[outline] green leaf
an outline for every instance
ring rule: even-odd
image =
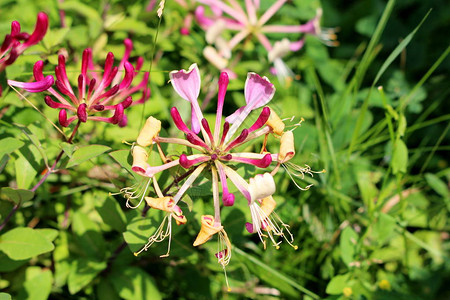
[[[62,142],[61,144],[60,142],[60,147],[69,158],[71,158],[74,151],[75,151],[76,147],[76,145],[75,144],[71,144],[66,142]]]
[[[139,216],[132,219],[128,225],[127,224],[126,231],[122,234],[129,247],[131,251],[135,252],[140,249],[148,242],[148,238],[154,233],[160,224],[155,219],[153,215],[149,217],[143,217]]]
[[[107,27],[108,31],[127,31],[141,35],[147,35],[152,31],[146,26],[145,22],[140,21],[133,18],[125,18],[113,23]]]
[[[403,137],[406,130],[407,124],[406,118],[405,118],[404,114],[401,114],[398,123],[398,135],[401,137]]]
[[[0,295],[0,300],[10,300],[12,299],[10,294],[5,293],[1,292]]]
[[[383,245],[387,240],[395,231],[394,232],[396,225],[396,221],[393,217],[389,215],[381,212],[377,221],[374,225],[374,232],[375,238],[379,245]]]
[[[26,271],[26,279],[23,285],[23,289],[21,289],[18,295],[17,299],[21,300],[22,299],[46,300],[50,294],[51,291],[53,278],[52,277],[52,272],[48,269],[43,269],[39,267],[29,267]]]
[[[99,227],[96,223],[91,220],[88,215],[78,210],[73,216],[72,224],[72,228],[77,237],[78,243],[82,250],[86,255],[96,257],[103,260],[105,252],[105,243]]]
[[[141,269],[136,267],[129,267],[119,272],[115,272],[111,274],[110,279],[116,291],[122,299],[132,300],[147,299],[158,300],[163,299],[153,280],[148,274]]]
[[[425,178],[429,186],[437,193],[443,197],[449,197],[449,191],[447,186],[446,183],[441,180],[440,179],[439,177],[435,175],[430,173],[426,173],[425,176]]]
[[[327,293],[331,295],[335,295],[342,294],[344,288],[347,286],[350,275],[351,274],[344,274],[342,275],[338,275],[332,278],[326,288],[326,293]]]
[[[68,278],[68,285],[69,291],[72,295],[75,294],[88,285],[91,281],[95,279],[99,273],[107,267],[106,261],[101,262],[92,260],[85,258],[79,258],[81,259],[74,260],[72,264]]]
[[[55,46],[59,46],[62,43],[70,29],[70,28],[65,27],[67,28],[58,28],[60,29],[51,28],[53,29],[48,31],[43,40],[43,42],[47,49],[49,49]]]
[[[113,197],[109,196],[110,197],[105,197],[103,203],[100,201],[96,202],[96,209],[103,221],[105,223],[111,227],[119,232],[124,232],[126,229],[126,218],[120,206],[117,202]]]
[[[34,180],[38,172],[34,169],[30,161],[21,154],[17,155],[19,156],[14,162],[16,175],[16,179],[18,188],[24,189],[28,189],[31,185],[31,184]]]
[[[376,84],[382,75],[389,66],[397,57],[409,43],[412,39],[418,30],[431,12],[431,8],[421,21],[417,27],[399,44],[389,56],[383,64],[377,74],[374,80],[373,85],[377,85]]]
[[[340,239],[340,246],[341,258],[347,266],[350,262],[354,261],[355,247],[358,239],[358,235],[351,227],[347,227],[342,231]]]
[[[4,155],[9,154],[16,150],[20,148],[24,145],[24,142],[17,139],[10,137],[6,137],[8,138],[1,139],[0,142],[0,157],[1,159]]]
[[[82,147],[76,150],[68,162],[66,167],[69,168],[82,163],[99,155],[111,149],[110,147],[102,145],[90,145],[88,146]]]
[[[96,291],[97,299],[100,300],[120,300],[120,298],[114,288],[110,281],[104,278],[102,278],[102,279],[97,286],[96,284]]]
[[[277,283],[276,287],[279,288],[278,284],[287,284],[299,291],[309,296],[314,299],[320,299],[320,297],[314,293],[299,284],[293,279],[289,277],[270,267],[270,266],[236,247],[234,247],[234,252],[243,257],[245,262],[250,262],[256,265],[264,271],[263,273],[267,273],[269,279],[268,283]]]
[[[38,231],[27,227],[18,227],[7,232],[0,237],[0,250],[4,252],[13,260],[21,260],[30,258],[53,250],[54,246],[45,236]]]
[[[59,231],[55,229],[45,228],[41,229],[34,229],[41,234],[50,242],[52,242],[58,237]]]
[[[132,158],[131,157],[131,151],[127,150],[116,150],[118,151],[113,151],[108,154],[118,163],[129,172],[132,174],[135,172],[132,172],[131,167],[132,167],[130,163]]]
[[[28,262],[28,259],[22,260],[13,260],[10,258],[4,253],[0,251],[0,272],[9,272],[13,271],[17,269]]]
[[[94,8],[86,4],[82,3],[78,1],[65,1],[58,4],[59,8],[65,11],[72,11],[81,15],[85,17],[88,22],[89,26],[89,32],[88,32],[91,37],[95,37],[99,34],[102,27],[102,21],[100,13]]]
[[[406,173],[408,164],[408,150],[403,140],[399,139],[395,143],[393,152],[392,161],[391,160],[393,174],[396,174],[400,172],[402,173]]]
[[[34,197],[34,192],[28,190],[20,189],[16,189],[8,187],[3,187],[5,188],[1,188],[1,193],[8,197],[10,201],[14,202],[16,204],[23,203],[30,200]]]

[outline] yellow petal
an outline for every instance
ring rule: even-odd
[[[175,205],[174,200],[170,197],[155,198],[149,197],[145,197],[145,199],[147,203],[151,208],[160,210],[168,212],[173,212],[173,209]]]
[[[137,145],[135,145],[132,150],[133,161],[132,168],[133,171],[140,174],[145,173],[146,170],[149,165],[147,162],[148,158],[148,154],[146,150],[143,148]]]
[[[196,239],[193,244],[193,246],[197,246],[203,244],[209,240],[213,235],[219,232],[223,229],[223,226],[216,227],[212,226],[214,225],[214,217],[210,215],[204,215],[203,214],[202,219],[201,229]]]
[[[270,127],[274,133],[281,136],[283,133],[285,126],[285,125],[275,112],[275,111],[271,109],[270,115],[268,121],[267,119],[266,125]]]
[[[151,145],[153,140],[159,133],[161,129],[161,121],[160,121],[153,117],[149,117],[146,122],[139,135],[137,139],[137,144],[144,147]]]
[[[293,133],[292,131],[288,131],[284,132],[281,138],[280,145],[280,152],[278,156],[278,161],[282,163],[286,162],[292,158],[295,154],[294,138]]]
[[[261,201],[261,209],[268,218],[273,211],[276,205],[276,203],[272,196],[268,196],[270,197],[263,198]]]

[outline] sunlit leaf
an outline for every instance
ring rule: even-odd
[[[76,150],[73,154],[68,163],[66,167],[69,168],[82,163],[88,160],[98,156],[111,149],[110,147],[102,145],[90,145],[88,146],[82,147]]]
[[[54,246],[45,236],[38,231],[31,228],[25,227],[19,227],[11,230],[7,232],[0,236],[0,250],[4,252],[12,259],[17,260],[21,260],[30,258],[53,250]]]
[[[31,200],[34,196],[34,192],[33,192],[29,190],[20,189],[16,189],[8,187],[3,187],[5,188],[1,188],[1,193],[5,195],[8,199],[16,204],[24,203],[25,202]]]

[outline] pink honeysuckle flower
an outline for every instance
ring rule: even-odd
[[[0,72],[3,72],[5,68],[15,62],[18,57],[28,48],[40,42],[44,37],[48,29],[49,22],[48,17],[44,12],[40,12],[37,17],[35,28],[31,35],[25,32],[21,32],[21,27],[19,22],[15,21],[11,22],[11,32],[5,36],[4,40],[0,48]],[[0,85],[0,97],[2,93],[2,88]]]
[[[135,208],[140,205],[148,192],[151,181],[159,199],[166,197],[160,189],[157,178],[159,173],[172,169],[183,168],[187,171],[176,180],[178,187],[170,192],[170,198],[176,206],[187,191],[198,181],[202,182],[211,181],[214,215],[202,215],[202,226],[193,246],[201,245],[217,234],[219,238],[219,250],[216,254],[219,263],[225,268],[231,257],[231,244],[223,228],[220,213],[223,207],[232,206],[240,198],[230,191],[229,184],[233,184],[247,202],[252,215],[253,224],[244,226],[252,232],[257,232],[265,245],[264,238],[268,236],[274,245],[278,247],[278,238],[288,237],[287,242],[294,247],[287,225],[283,223],[272,221],[273,202],[264,199],[272,197],[276,190],[276,185],[273,177],[282,166],[288,171],[295,168],[295,164],[285,167],[295,154],[293,135],[291,131],[285,131],[284,123],[267,105],[274,95],[275,89],[268,79],[255,73],[248,74],[244,90],[246,105],[235,113],[223,120],[223,108],[229,79],[226,72],[221,72],[218,83],[218,97],[215,123],[212,127],[203,116],[198,100],[201,82],[200,71],[195,63],[187,70],[178,70],[170,73],[171,82],[176,93],[191,104],[191,124],[198,123],[190,129],[182,119],[177,108],[173,107],[170,112],[175,125],[185,138],[159,136],[162,123],[153,117],[148,118],[132,149],[133,162],[132,170],[143,178],[141,183],[133,188],[125,188],[121,190],[127,200],[127,206]],[[247,180],[235,170],[242,164],[250,165],[263,172]],[[166,156],[160,144],[165,143],[187,146],[188,150],[174,155]],[[163,162],[159,165],[148,164],[149,154],[145,147],[156,146]],[[270,134],[280,138],[281,142],[278,153],[272,153],[266,150],[266,143]],[[243,126],[246,117],[257,108],[260,108],[259,117],[251,124]],[[262,139],[262,150],[249,151],[250,142],[256,139]],[[161,225],[168,230],[156,231],[165,233],[158,235],[158,242],[168,237],[170,245],[170,225]],[[156,241],[154,234],[140,252],[146,249]],[[295,171],[311,174],[308,169],[298,169]],[[140,202],[134,206],[128,202],[131,200]],[[233,119],[233,126],[228,122],[229,118]],[[240,146],[245,146],[247,151],[242,151]],[[207,172],[212,176],[201,176]],[[299,172],[295,174],[289,176],[298,176]]]
[[[57,101],[47,94],[44,99],[46,104],[52,108],[60,109],[59,122],[64,128],[77,119],[81,122],[86,122],[90,120],[106,122],[123,126],[128,122],[124,110],[130,106],[142,103],[148,99],[150,92],[147,86],[149,76],[147,71],[139,84],[132,87],[132,83],[142,66],[143,62],[142,58],[138,58],[136,68],[128,61],[132,47],[132,41],[128,39],[124,41],[126,51],[123,58],[118,67],[113,65],[114,61],[114,56],[111,52],[107,55],[104,68],[104,72],[102,77],[96,72],[92,59],[92,52],[90,48],[84,50],[82,58],[81,73],[78,77],[76,91],[72,87],[66,72],[66,63],[64,55],[59,55],[58,64],[55,68],[56,82],[55,80],[56,89],[52,88],[53,76],[44,77],[43,72],[44,62],[40,61],[35,63],[33,72],[36,82],[27,83],[8,80],[10,85],[22,88],[30,92],[40,92],[47,90]],[[93,115],[102,111],[113,111],[113,115],[109,117]],[[142,96],[138,101],[133,101],[131,95],[142,90]],[[69,111],[73,116],[67,116]]]
[[[276,13],[288,0],[278,0],[268,9],[258,17],[259,1],[251,0],[245,0],[245,11],[236,0],[223,1],[219,0],[197,0],[215,10],[212,16],[205,15],[205,8],[202,6],[197,7],[195,12],[196,20],[206,32],[206,41],[217,49],[215,52],[209,48],[205,48],[204,55],[213,65],[222,70],[228,66],[228,60],[230,59],[232,50],[243,41],[251,37],[255,37],[268,52],[268,60],[274,64],[279,75],[285,76],[292,75],[286,65],[282,62],[282,58],[289,53],[298,51],[304,46],[304,37],[296,41],[291,41],[285,38],[281,44],[274,43],[274,45],[266,35],[271,33],[306,34],[318,36],[324,43],[330,46],[337,46],[335,31],[334,29],[322,29],[319,24],[322,14],[322,9],[318,9],[315,17],[304,25],[273,25],[267,24]],[[225,42],[222,32],[229,31],[235,32],[231,39]],[[216,13],[218,9],[221,13]]]

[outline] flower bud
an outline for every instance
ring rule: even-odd
[[[278,157],[278,162],[282,163],[285,162],[289,161],[295,154],[295,149],[293,132],[291,131],[288,131],[284,132],[281,138],[280,145],[280,151]]]
[[[146,122],[139,135],[137,139],[137,144],[144,147],[151,145],[154,138],[157,137],[161,129],[161,121],[160,121],[153,117],[149,117]]]
[[[133,147],[132,152],[133,159],[132,170],[137,173],[141,175],[144,175],[146,170],[149,166],[148,161],[147,163],[148,158],[148,154],[146,150],[139,146],[137,145]]]
[[[266,125],[270,127],[274,133],[280,136],[282,135],[285,127],[285,125],[275,112],[274,110],[271,110],[271,112],[269,116],[269,118],[266,123]]]
[[[250,178],[249,185],[248,189],[251,197],[251,203],[258,199],[262,199],[270,196],[274,194],[276,190],[275,183],[273,177],[270,173],[265,173],[263,174],[257,174],[254,178]]]

